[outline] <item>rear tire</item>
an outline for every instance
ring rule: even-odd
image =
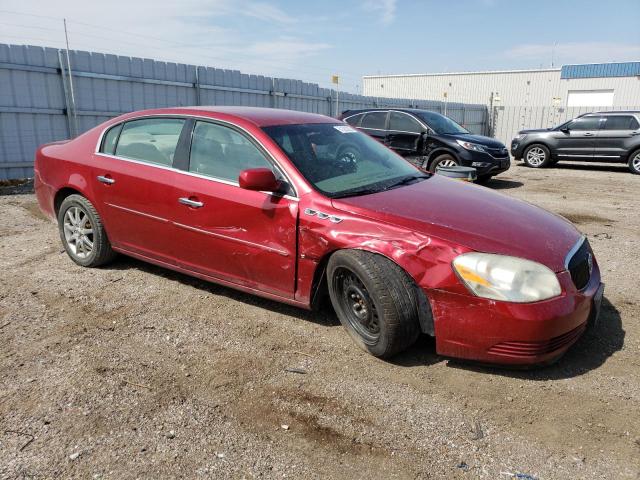
[[[452,155],[447,153],[447,154],[440,155],[434,159],[431,163],[428,170],[432,173],[436,173],[437,168],[440,166],[459,166],[459,161]]]
[[[635,151],[629,156],[628,166],[631,172],[635,174],[640,174],[640,149]]]
[[[523,159],[526,165],[532,168],[543,168],[549,165],[551,162],[549,149],[545,145],[539,144],[533,144],[526,148],[523,154]]]
[[[396,264],[383,256],[359,250],[343,250],[335,253],[330,257],[327,268],[327,275],[329,294],[334,308],[341,323],[358,346],[376,357],[387,358],[407,348],[415,342],[420,333],[418,310],[419,300],[416,294],[415,285],[407,274]]]
[[[92,204],[84,196],[73,194],[65,198],[61,203],[58,214],[58,223],[61,240],[68,255],[76,263],[84,267],[97,267],[111,261],[117,255],[112,249],[100,217]]]

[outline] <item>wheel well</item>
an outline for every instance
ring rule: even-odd
[[[457,154],[452,150],[450,150],[446,148],[442,148],[430,153],[430,154],[426,163],[427,163],[427,169],[429,169],[434,161],[439,157],[443,155],[450,155],[454,157],[459,162],[459,158]]]
[[[54,198],[54,211],[56,216],[57,216],[61,205],[65,198],[73,194],[77,194],[82,195],[81,192],[69,187],[66,187],[59,190],[56,194]]]
[[[629,154],[625,157],[625,161],[628,162],[636,155],[634,154],[640,153],[640,148],[634,148],[636,149],[630,150]]]
[[[415,288],[415,292],[419,302],[418,311],[420,326],[422,332],[431,336],[435,336],[434,321],[430,303],[424,292],[416,283],[412,276],[408,274],[405,269],[392,259],[387,256],[380,253],[367,250],[362,250],[375,255],[379,255],[387,259],[397,265],[407,276]],[[328,297],[328,282],[326,274],[326,269],[330,256],[342,249],[337,249],[328,253],[321,259],[316,268],[312,285],[311,306],[313,310],[317,310]]]

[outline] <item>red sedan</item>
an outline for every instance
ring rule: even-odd
[[[309,309],[328,294],[339,319],[356,343],[375,356],[388,357],[409,347],[422,332],[435,336],[437,351],[440,355],[503,364],[535,364],[551,362],[563,354],[597,316],[603,290],[599,270],[587,240],[566,220],[529,204],[478,186],[465,184],[420,171],[371,138],[338,121],[324,116],[283,110],[234,107],[194,107],[151,110],[124,115],[104,123],[73,140],[45,145],[36,153],[35,180],[37,198],[43,211],[57,220],[62,242],[72,261],[89,268],[106,264],[118,252],[226,286]]]

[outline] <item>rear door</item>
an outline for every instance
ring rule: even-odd
[[[595,147],[595,156],[601,159],[615,161],[625,159],[631,147],[631,143],[640,133],[640,125],[637,119],[632,115],[605,115],[604,120],[596,138]]]
[[[559,131],[557,138],[557,154],[559,158],[581,160],[589,160],[593,158],[595,149],[595,138],[600,128],[601,116],[590,116],[577,118],[567,125],[568,131]]]
[[[171,216],[174,207],[170,202],[170,194],[178,173],[172,168],[174,160],[180,154],[177,147],[186,120],[178,118],[146,118],[126,122],[107,131],[95,159],[92,181],[96,184],[95,192],[96,200],[101,207],[106,228],[113,246],[153,259],[168,263],[174,263]]]
[[[173,240],[178,247],[178,264],[189,270],[219,279],[287,298],[293,298],[295,281],[296,249],[296,235],[298,208],[297,198],[285,192],[278,194],[241,189],[238,184],[239,173],[244,169],[264,167],[272,169],[277,176],[284,177],[266,151],[251,137],[230,125],[206,121],[196,121],[193,131],[188,169],[176,178],[173,195],[167,200],[177,209],[175,219],[176,232]]]
[[[366,113],[362,119],[360,125],[360,129],[365,133],[371,136],[382,143],[386,143],[387,127],[387,123],[388,111],[372,111]]]
[[[416,154],[420,142],[421,134],[427,130],[421,123],[416,120],[413,116],[403,112],[391,111],[389,114],[389,124],[387,138],[387,145],[402,155]]]

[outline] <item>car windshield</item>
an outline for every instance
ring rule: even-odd
[[[413,113],[428,124],[428,126],[438,134],[468,134],[470,132],[452,120],[445,116],[434,112],[424,111],[418,111]]]
[[[375,193],[422,180],[429,177],[402,158],[373,139],[348,125],[331,123],[332,124],[301,124],[264,127],[263,129],[279,146],[287,155],[301,173],[317,190],[331,198],[335,198]]]

